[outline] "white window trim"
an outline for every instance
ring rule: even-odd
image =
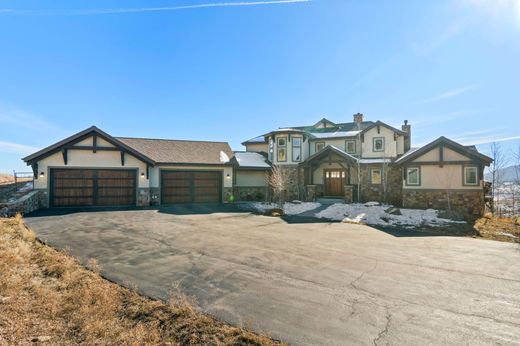
[[[385,150],[385,138],[383,137],[373,137],[372,144],[372,151],[375,152],[384,152]],[[375,144],[376,140],[378,140],[381,139],[382,141],[382,149],[377,149],[376,151],[376,147]]]
[[[410,167],[406,168],[406,185],[409,186],[420,186],[421,184],[421,172],[420,167]],[[409,171],[412,170],[417,170],[417,182],[415,183],[410,182],[409,179]]]
[[[302,160],[302,154],[303,138],[301,137],[292,137],[292,145],[291,158],[292,162],[301,162]],[[293,155],[295,149],[299,149],[299,160],[295,160],[294,158],[295,156]],[[300,141],[300,145],[299,146],[295,146],[294,144],[294,140],[297,139]]]
[[[355,154],[356,152],[356,141],[354,140],[346,140],[345,143],[345,151],[349,154]],[[348,143],[353,143],[354,147],[354,148],[353,152],[349,152],[348,149]]]
[[[473,166],[464,166],[463,171],[463,185],[468,186],[477,186],[479,185],[478,168],[479,167]],[[466,180],[466,171],[469,169],[474,169],[475,171],[475,176],[476,180],[475,183],[468,183]]]
[[[277,144],[276,153],[277,162],[287,162],[287,157],[288,153],[287,148],[287,137],[278,137],[276,141]],[[280,156],[279,153],[282,148],[285,152],[285,158],[284,160],[280,160]],[[285,141],[285,145],[280,145],[279,143],[280,139],[284,139]]]

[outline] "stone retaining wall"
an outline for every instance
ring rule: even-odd
[[[5,199],[15,192],[20,188],[24,186],[29,182],[27,181],[22,181],[22,182],[6,184],[0,185],[0,200],[4,200]]]
[[[268,201],[269,195],[267,187],[233,187],[233,194],[236,201]]]
[[[34,190],[25,195],[19,199],[13,202],[0,204],[0,217],[10,217],[16,215],[17,213],[26,214],[32,212],[41,208],[45,207],[46,195],[44,191],[40,190]]]
[[[449,204],[451,207],[451,211],[466,217],[478,217],[484,214],[485,201],[483,191],[467,190],[469,191],[459,190],[453,190],[449,191],[449,195],[445,190],[435,190],[405,189],[403,192],[403,207],[408,208],[419,208],[423,209],[430,208],[444,210],[449,210]]]

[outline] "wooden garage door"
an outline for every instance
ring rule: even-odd
[[[87,169],[51,169],[51,191],[50,200],[53,207],[99,206],[118,206],[135,205],[136,201],[136,170]]]
[[[221,203],[222,181],[222,171],[161,171],[161,178],[162,204],[189,203]]]

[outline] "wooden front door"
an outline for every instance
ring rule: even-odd
[[[325,169],[324,172],[324,192],[325,196],[342,196],[343,198],[344,192],[344,186],[346,182],[346,174],[344,170],[338,169]]]

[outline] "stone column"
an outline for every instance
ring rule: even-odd
[[[307,191],[307,195],[306,202],[311,202],[315,200],[316,194],[316,185],[307,185],[306,187]]]
[[[345,185],[344,188],[344,197],[345,203],[353,203],[353,190],[354,186],[352,185]]]

